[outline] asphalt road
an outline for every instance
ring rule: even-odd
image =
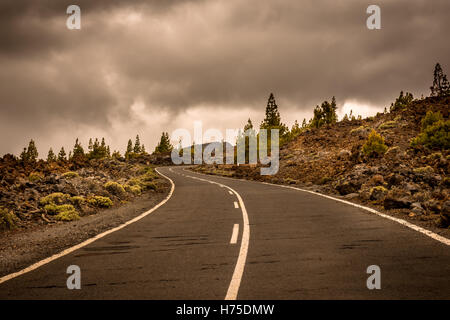
[[[450,247],[402,225],[355,207],[309,193],[256,182],[236,180],[197,174],[178,168],[160,168],[161,172],[173,180],[175,188],[171,197],[166,203],[144,218],[79,249],[31,271],[0,284],[0,299],[263,299],[450,299]],[[68,290],[66,268],[75,264],[81,268],[81,290]],[[369,265],[378,265],[381,271],[381,290],[369,290],[366,285]]]

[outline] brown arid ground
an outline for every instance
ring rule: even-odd
[[[7,154],[0,162],[1,179],[0,184],[0,276],[19,270],[39,260],[50,256],[105,231],[118,226],[152,208],[166,197],[170,189],[170,183],[164,178],[158,175],[154,169],[155,165],[144,159],[129,162],[112,159],[92,160],[78,165],[71,163],[49,163],[41,161],[33,165],[25,164]]]
[[[294,139],[280,148],[280,167],[277,175],[265,176],[260,175],[260,165],[202,165],[192,168],[197,172],[294,186],[330,195],[368,206],[385,213],[405,219],[450,238],[449,222],[450,218],[450,180],[449,176],[450,162],[450,153],[448,148],[429,149],[424,147],[411,147],[411,140],[421,133],[421,121],[429,110],[440,112],[445,121],[449,119],[450,97],[444,98],[428,98],[414,101],[406,107],[365,119],[349,121],[341,121],[329,126],[305,129]],[[383,137],[388,148],[384,155],[377,157],[366,157],[361,150],[373,128]]]

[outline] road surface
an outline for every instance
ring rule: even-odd
[[[320,299],[448,299],[450,295],[450,247],[410,228],[355,207],[309,193],[256,182],[201,175],[175,167],[158,169],[175,184],[172,196],[166,203],[147,216],[90,244],[52,261],[34,270],[13,278],[0,284],[0,299]],[[70,265],[78,265],[81,271],[81,290],[69,290],[65,284],[69,275],[65,272]],[[366,283],[368,277],[367,268],[372,265],[380,266],[381,273],[381,290],[368,290]]]

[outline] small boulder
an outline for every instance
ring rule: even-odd
[[[386,197],[383,204],[384,204],[384,208],[387,210],[392,209],[399,209],[410,208],[411,204],[411,201],[407,200],[409,199],[404,198]]]
[[[349,158],[350,158],[352,153],[348,150],[344,149],[340,151],[338,155],[338,159],[345,160]]]
[[[450,201],[447,201],[443,203],[441,211],[440,220],[441,223],[440,223],[442,227],[449,227],[450,225]]]
[[[416,202],[416,203],[411,204],[411,210],[415,215],[416,216],[424,215],[425,211],[420,203]]]
[[[361,184],[356,181],[352,181],[354,180],[350,181],[343,181],[338,183],[335,188],[341,195],[346,195],[351,193],[355,193],[360,189],[361,185]]]

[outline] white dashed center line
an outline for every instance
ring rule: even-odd
[[[234,224],[232,235],[230,242],[230,244],[236,244],[237,242],[239,231],[239,224]]]

